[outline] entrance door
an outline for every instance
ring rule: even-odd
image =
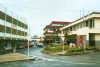
[[[95,46],[95,34],[91,33],[89,35],[89,46]]]

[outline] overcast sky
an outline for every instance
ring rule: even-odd
[[[92,11],[100,11],[100,0],[0,0],[0,4],[2,4],[2,5],[7,7],[7,8],[15,13],[15,14],[26,18],[29,24],[31,31],[30,30],[32,36],[33,35],[39,35],[39,36],[43,35],[43,28],[47,25],[51,23],[49,22],[56,21],[73,21],[83,16],[83,11],[84,9],[84,14],[86,14]]]

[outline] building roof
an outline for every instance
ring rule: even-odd
[[[78,19],[72,22],[73,23],[79,20],[83,19],[83,18],[93,14],[100,14],[100,12],[93,12],[89,14]]]
[[[59,21],[53,21],[49,24],[51,25],[52,24],[69,24],[71,22]]]
[[[48,28],[54,28],[55,29],[63,27],[61,26],[55,26],[47,25],[44,29],[44,30]]]
[[[82,21],[86,20],[85,18],[89,17],[88,18],[88,19],[91,18],[100,17],[100,16],[96,16],[92,14],[100,14],[100,12],[93,12],[85,16],[83,16],[83,17],[78,19],[74,21],[70,24],[61,28],[60,30],[62,30],[73,25],[77,24]],[[82,19],[83,19],[84,20],[82,20]]]
[[[44,28],[44,30],[48,28],[55,28],[55,29],[63,27],[64,26],[52,26],[52,24],[62,24],[67,25],[71,23],[71,22],[59,21],[52,21],[51,23]]]

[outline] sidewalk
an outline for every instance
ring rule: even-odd
[[[8,54],[2,55],[0,57],[0,62],[4,62],[13,61],[19,61],[24,60],[35,60],[35,58],[31,56],[30,55],[29,59],[28,58],[28,57],[29,56],[18,53],[12,53]]]

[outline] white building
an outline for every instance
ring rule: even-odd
[[[94,12],[81,18],[74,21],[70,24],[60,29],[62,31],[61,35],[62,35],[66,32],[69,32],[70,40],[74,42],[78,44],[82,44],[80,45],[84,44],[82,45],[86,44],[88,46],[95,46],[100,49],[100,12]],[[73,40],[74,38],[74,41]]]
[[[22,47],[24,47],[27,41],[28,30],[28,26],[25,20],[22,20],[25,18],[21,18],[17,16],[8,10],[4,7],[0,5],[0,49],[3,49],[8,47],[12,47],[16,46],[17,48]]]

